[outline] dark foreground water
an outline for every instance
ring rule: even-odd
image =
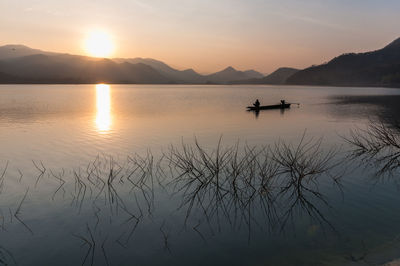
[[[399,112],[400,90],[379,88],[346,88],[262,86],[55,85],[1,85],[0,91],[0,264],[13,265],[369,265],[378,265],[400,257],[400,206],[399,175],[395,168],[383,175],[377,175],[379,167],[371,161],[350,156],[353,146],[343,139],[349,137],[351,131],[383,120],[389,128]],[[276,104],[280,99],[301,104],[286,110],[263,111],[257,114],[244,109],[257,98],[264,104]]]

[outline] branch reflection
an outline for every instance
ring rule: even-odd
[[[296,214],[306,213],[310,219],[322,225],[327,225],[334,230],[333,226],[323,214],[322,207],[331,207],[319,187],[320,180],[330,180],[341,189],[340,178],[343,174],[338,170],[342,161],[336,159],[337,149],[332,149],[325,152],[321,149],[321,140],[305,140],[304,135],[299,144],[292,145],[282,141],[277,143],[273,146],[255,147],[245,146],[241,150],[238,144],[231,147],[223,147],[220,140],[215,150],[207,151],[196,140],[194,145],[183,144],[178,148],[171,145],[169,152],[165,154],[170,170],[169,175],[170,183],[175,190],[174,194],[181,196],[182,200],[180,208],[186,208],[185,225],[190,218],[202,214],[212,230],[214,226],[220,228],[224,217],[224,223],[239,228],[243,223],[248,227],[249,233],[254,224],[272,231],[276,229],[283,230],[289,221],[293,221]]]
[[[393,175],[400,168],[400,124],[396,121],[392,120],[387,124],[383,122],[377,122],[371,121],[369,125],[364,129],[351,130],[349,137],[343,137],[351,146],[350,157],[353,159],[359,159],[367,165],[372,165],[377,169],[376,174],[378,176]]]

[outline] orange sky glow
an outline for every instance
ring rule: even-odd
[[[322,63],[342,53],[367,51],[380,48],[400,36],[398,17],[400,10],[400,2],[392,0],[384,1],[356,0],[352,1],[316,0],[305,1],[239,0],[194,1],[164,0],[151,0],[81,1],[77,0],[61,1],[1,0],[0,5],[0,45],[11,44],[21,44],[43,50],[96,56],[93,46],[89,51],[85,45],[85,41],[92,31],[99,30],[107,33],[111,41],[108,45],[109,52],[104,55],[98,51],[97,55],[111,57],[143,57],[157,59],[179,69],[192,68],[201,73],[208,73],[220,70],[228,66],[232,66],[240,70],[254,69],[266,74],[281,66],[300,68]]]

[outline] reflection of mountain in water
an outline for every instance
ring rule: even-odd
[[[339,96],[333,97],[333,102],[328,105],[330,110],[334,115],[343,116],[347,116],[348,112],[352,112],[351,116],[358,115],[360,118],[369,119],[368,125],[362,128],[350,129],[350,135],[342,137],[350,146],[350,158],[361,161],[361,165],[366,167],[373,165],[372,171],[378,176],[393,175],[397,173],[400,166],[400,123],[399,119],[400,113],[400,95],[377,95],[361,96],[351,95],[349,96]]]
[[[355,95],[348,96],[340,96],[332,97],[333,101],[332,103],[328,105],[329,110],[335,115],[342,116],[347,116],[350,111],[352,116],[357,115],[363,118],[370,118],[377,117],[381,120],[386,121],[390,123],[396,120],[400,117],[400,95],[372,95],[368,96],[364,95],[359,96]]]

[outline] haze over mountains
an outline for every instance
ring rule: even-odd
[[[255,70],[239,71],[232,67],[228,67],[218,72],[207,75],[201,75],[192,69],[182,70],[177,70],[162,62],[154,59],[144,58],[135,58],[127,59],[121,58],[109,59],[48,52],[30,48],[22,45],[8,45],[0,47],[0,83],[97,83],[101,82],[112,83],[166,84],[281,84],[304,85],[339,86],[381,86],[400,87],[400,37],[382,49],[370,52],[357,54],[353,53],[341,55],[333,59],[328,63],[299,70],[292,68],[280,68],[271,74],[265,77]]]
[[[272,73],[264,77],[260,78],[256,78],[244,80],[240,80],[231,82],[231,84],[263,84],[280,85],[285,84],[288,78],[292,76],[292,75],[300,70],[293,68],[291,68],[283,67],[278,69]]]
[[[118,58],[114,59],[96,58],[76,55],[53,53],[30,48],[22,45],[8,45],[0,47],[0,83],[96,83],[100,82],[115,83],[145,83],[166,84],[184,83],[203,84],[207,83],[216,84],[221,84],[236,80],[255,78],[260,78],[264,76],[255,70],[239,71],[229,67],[221,71],[208,75],[202,75],[196,72],[192,69],[182,70],[177,70],[160,61],[149,59],[138,58],[128,59]]]

